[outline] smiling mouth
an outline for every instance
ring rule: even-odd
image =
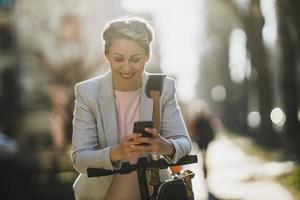
[[[134,75],[134,73],[127,74],[121,73],[120,72],[120,76],[127,79],[132,78]]]

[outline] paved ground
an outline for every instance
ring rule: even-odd
[[[260,158],[248,155],[238,146],[223,135],[211,144],[207,154],[207,160],[209,167],[208,181],[204,181],[201,162],[202,164],[201,154],[195,143],[194,148],[192,153],[198,155],[199,161],[197,164],[188,165],[185,167],[191,169],[197,174],[193,180],[193,184],[195,195],[195,200],[208,200],[208,195],[207,188],[209,188],[210,193],[217,197],[214,199],[243,200],[293,200],[292,195],[274,179],[275,176],[286,172],[293,168],[293,164],[290,162],[280,163],[264,161]]]

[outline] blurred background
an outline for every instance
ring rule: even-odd
[[[299,199],[300,183],[299,161],[300,157],[300,66],[300,1],[291,0],[123,0],[0,0],[0,172],[0,199],[73,199],[72,185],[78,174],[74,171],[70,159],[72,128],[72,114],[74,106],[73,86],[79,81],[102,74],[108,70],[102,50],[101,32],[107,21],[124,16],[138,16],[146,18],[154,27],[157,35],[152,47],[152,57],[146,68],[147,72],[161,72],[175,78],[177,82],[177,97],[192,138],[202,156],[207,149],[208,162],[212,169],[217,162],[212,161],[224,156],[222,152],[215,149],[228,147],[219,141],[229,141],[243,149],[253,149],[244,156],[255,156],[267,162],[288,163],[288,171],[284,176],[292,177],[282,183],[277,176],[272,178],[286,188],[292,194],[285,199]],[[204,111],[209,114],[210,124],[218,135],[209,138],[202,152],[201,144],[197,143],[198,132],[205,132],[203,127],[197,131],[196,119]],[[248,199],[234,194],[225,194],[212,184],[208,186],[194,184],[194,187],[206,187],[196,199],[214,198],[225,199]],[[209,154],[208,145],[213,139],[215,142]],[[250,199],[275,199],[264,196]],[[231,154],[226,154],[227,164],[231,159]],[[204,179],[211,174],[204,171]],[[214,191],[214,195],[210,194],[209,190]],[[269,188],[267,192],[275,191]]]

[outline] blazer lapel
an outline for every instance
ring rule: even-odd
[[[140,113],[139,120],[142,121],[147,121],[152,120],[153,108],[153,100],[146,95],[146,90],[145,92],[147,82],[149,78],[149,77],[148,73],[144,72],[143,74],[141,96],[140,109]]]
[[[102,118],[103,119],[104,133],[106,140],[107,146],[116,145],[119,141],[118,130],[117,115],[115,103],[115,99],[113,90],[112,77],[111,71],[109,71],[104,77],[100,93],[100,103]],[[153,100],[147,96],[145,90],[146,86],[149,76],[145,71],[142,77],[142,90],[141,95],[140,106],[139,121],[145,121],[152,120],[153,104]]]
[[[109,71],[104,77],[102,87],[101,85],[100,98],[100,105],[103,122],[104,130],[104,134],[106,139],[107,145],[108,146],[114,145],[118,143],[119,142],[118,131],[117,116],[115,103],[114,92],[113,94],[112,76],[111,71]]]

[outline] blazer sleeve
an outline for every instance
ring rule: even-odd
[[[165,94],[162,97],[162,119],[161,132],[162,136],[169,140],[173,145],[175,149],[175,155],[171,158],[165,157],[169,163],[176,163],[180,159],[190,153],[192,148],[191,141],[188,135],[187,130],[179,107],[177,103],[176,95],[175,82],[174,80],[169,78],[165,78],[164,87],[163,89]]]
[[[113,168],[110,158],[110,147],[100,149],[99,144],[97,133],[97,126],[95,117],[92,110],[91,102],[88,97],[86,87],[80,87],[84,85],[77,84],[75,87],[75,107],[73,115],[73,121],[72,150],[72,157],[73,165],[76,170],[81,173],[86,173],[87,168],[91,167],[94,168],[100,168],[112,170]]]

